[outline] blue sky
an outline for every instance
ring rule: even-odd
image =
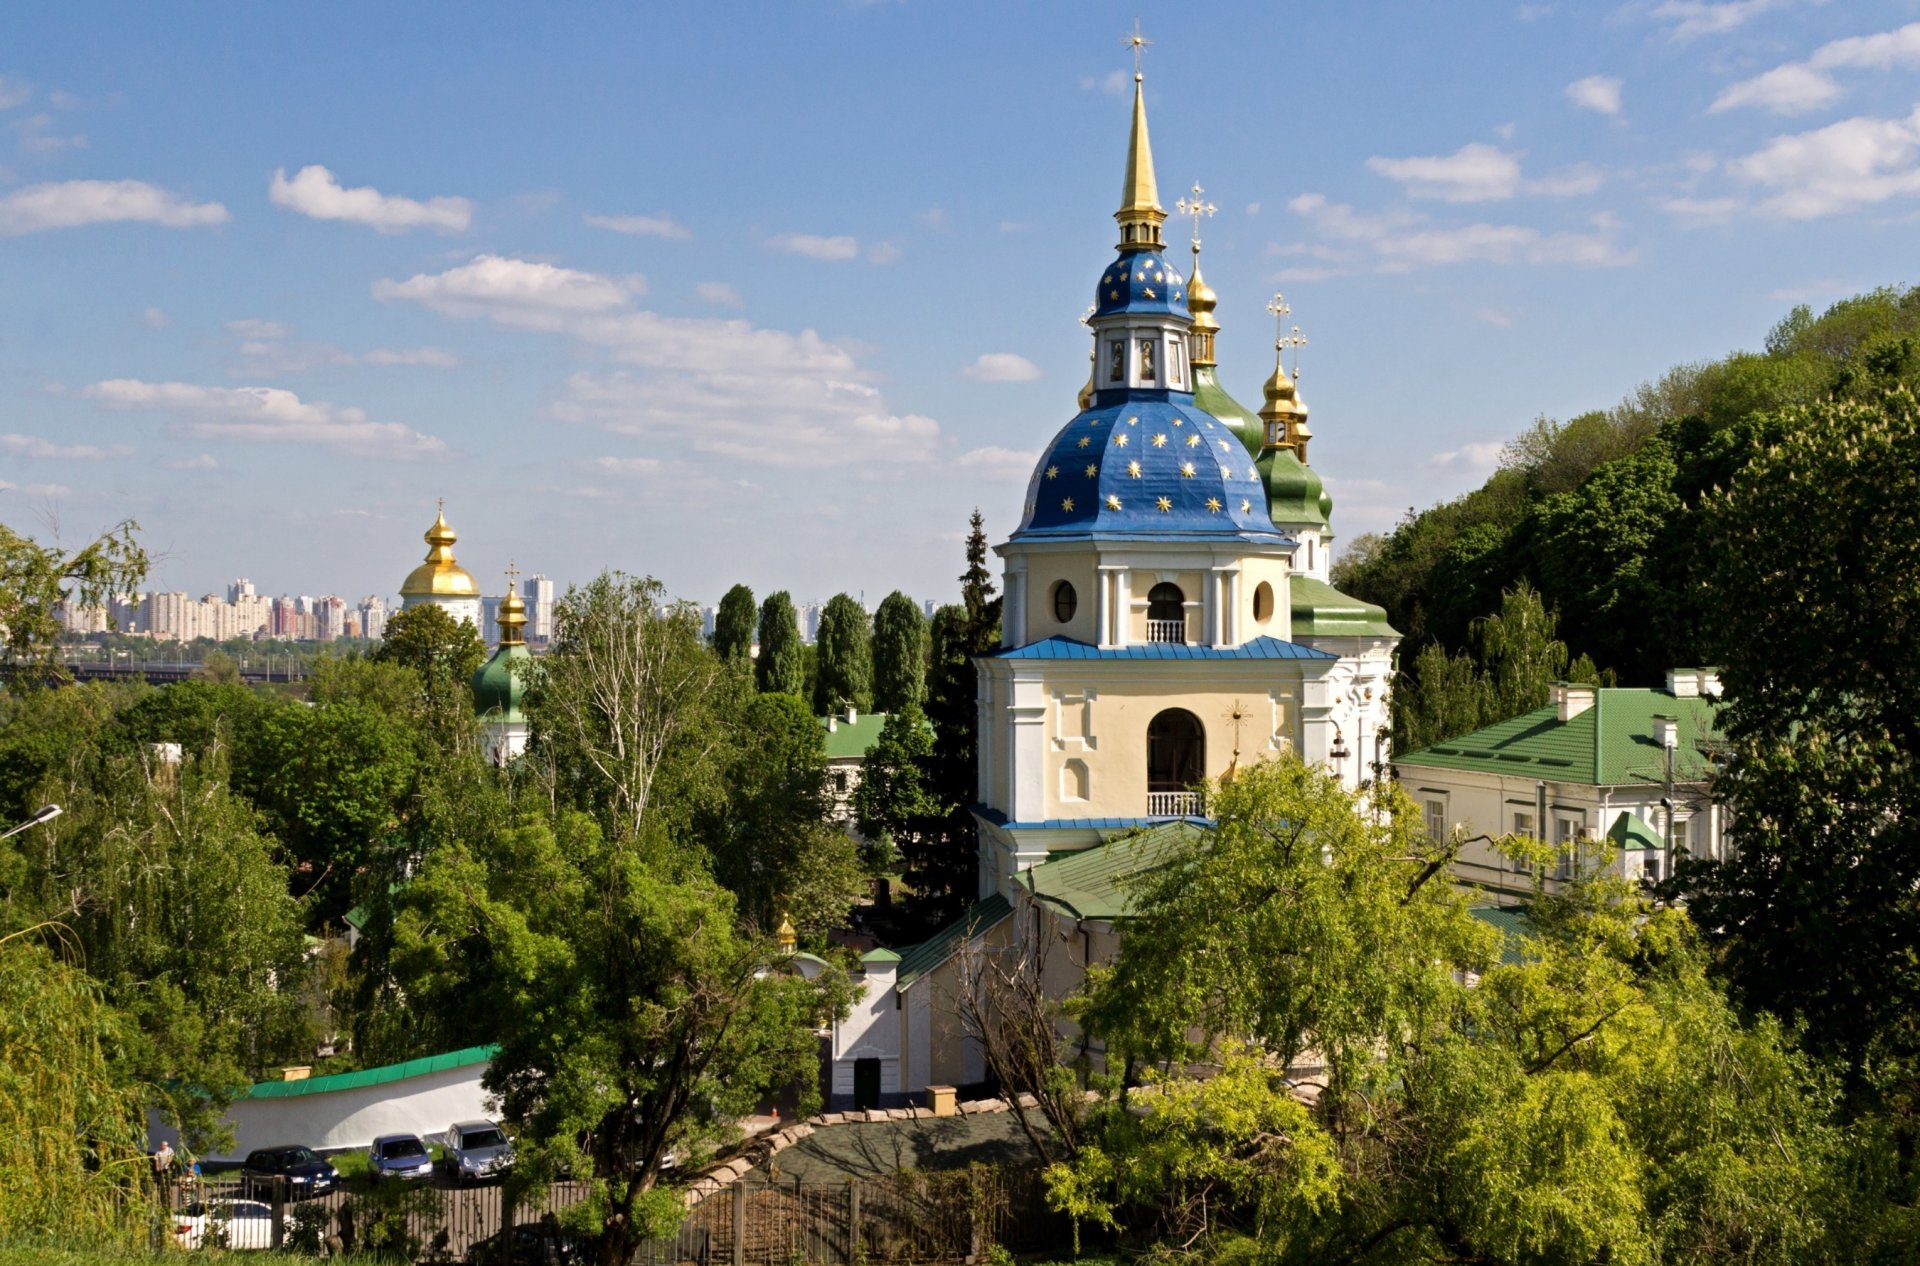
[[[815,600],[841,590],[951,598],[967,512],[979,506],[996,541],[1014,527],[1032,460],[1071,414],[1087,361],[1080,315],[1111,252],[1128,114],[1131,7],[1091,4],[439,5],[16,4],[0,62],[0,522],[73,542],[130,515],[159,556],[153,583],[202,593],[243,574],[267,592],[391,593],[425,548],[418,539],[444,495],[463,560],[492,592],[510,557],[565,584],[617,566],[708,602],[737,580]],[[1477,484],[1531,419],[1605,407],[1673,364],[1755,347],[1789,306],[1911,281],[1920,206],[1920,4],[1780,0],[1141,6],[1153,144],[1164,203],[1198,180],[1219,212],[1204,225],[1206,276],[1221,297],[1221,376],[1250,405],[1273,356],[1267,300],[1281,288],[1307,338],[1301,386],[1345,538]]]

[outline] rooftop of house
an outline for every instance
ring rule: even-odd
[[[859,714],[856,710],[850,709],[845,713],[815,718],[826,731],[825,750],[828,759],[863,759],[877,742],[888,715],[884,713]]]
[[[1667,689],[1609,688],[1560,684],[1548,705],[1429,747],[1394,756],[1395,765],[1503,774],[1598,786],[1658,783],[1666,777],[1666,754],[1660,731],[1663,718],[1674,723],[1673,777],[1680,782],[1707,780],[1712,770],[1712,755],[1722,739],[1717,724],[1717,689],[1702,690],[1713,678],[1708,670],[1676,670]]]
[[[1131,915],[1130,880],[1161,865],[1174,847],[1208,834],[1207,828],[1188,821],[1173,821],[1141,831],[1121,836],[1102,845],[1085,850],[1058,854],[1025,873],[1025,880],[1035,897],[1075,918],[1106,921],[1123,920]]]

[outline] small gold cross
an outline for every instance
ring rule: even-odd
[[[1144,48],[1153,42],[1142,35],[1138,18],[1136,16],[1133,31],[1122,41],[1132,48],[1136,67],[1136,81],[1142,77],[1142,59]]]

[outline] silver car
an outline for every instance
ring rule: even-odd
[[[476,1120],[453,1124],[441,1139],[444,1155],[443,1163],[450,1177],[459,1183],[477,1182],[500,1176],[513,1165],[515,1157],[512,1139],[494,1121]]]

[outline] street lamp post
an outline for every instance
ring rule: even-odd
[[[59,817],[63,811],[62,806],[50,804],[43,807],[25,821],[0,834],[0,841],[31,828]]]

